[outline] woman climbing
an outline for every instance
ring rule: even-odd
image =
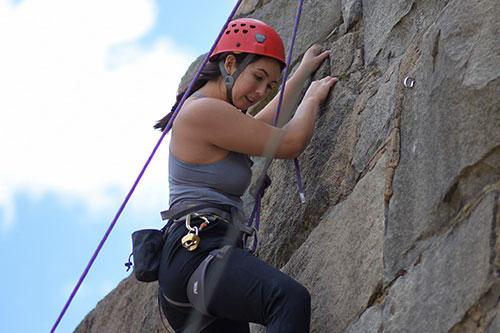
[[[329,76],[311,83],[299,105],[300,93],[306,81],[329,55],[328,51],[322,52],[317,45],[307,50],[297,70],[287,82],[282,107],[284,114],[296,110],[292,119],[282,128],[272,126],[278,103],[278,95],[254,117],[247,115],[246,110],[261,101],[278,85],[285,60],[283,42],[275,30],[263,22],[252,19],[238,19],[231,22],[216,47],[174,123],[172,129],[169,160],[170,211],[182,212],[173,219],[162,253],[159,277],[161,309],[176,332],[249,332],[249,321],[267,326],[268,333],[287,332],[309,332],[310,316],[310,294],[300,283],[252,255],[244,248],[242,236],[251,232],[244,227],[244,216],[241,197],[250,183],[252,163],[248,156],[262,156],[274,151],[277,158],[288,159],[294,158],[302,152],[312,137],[318,107],[338,80]],[[154,126],[162,131],[170,119],[171,112]]]

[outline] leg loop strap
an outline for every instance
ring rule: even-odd
[[[200,312],[208,316],[213,317],[209,312],[207,308],[208,306],[208,302],[206,288],[206,273],[209,263],[215,258],[222,259],[227,253],[231,247],[229,244],[219,249],[212,250],[193,273],[190,278],[187,285],[187,295],[190,302],[193,307]]]

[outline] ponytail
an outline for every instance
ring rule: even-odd
[[[209,81],[215,79],[221,75],[216,62],[208,62],[203,69],[197,79],[194,83],[190,93],[188,97],[205,85]],[[172,107],[170,112],[165,116],[162,119],[158,120],[154,126],[154,129],[157,129],[163,132],[167,125],[174,112],[178,106],[187,89],[187,86],[182,92],[177,95],[175,104]]]

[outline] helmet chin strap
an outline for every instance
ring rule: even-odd
[[[228,73],[225,67],[225,60],[219,61],[219,68],[222,75],[223,75],[224,83],[226,87],[226,93],[228,102],[234,106],[232,95],[232,89],[236,80],[243,70],[245,69],[255,56],[255,54],[248,53],[245,57],[241,63],[237,67],[235,71],[232,75]],[[247,110],[242,110],[243,113],[246,113]]]

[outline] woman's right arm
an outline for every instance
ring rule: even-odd
[[[330,53],[330,50],[323,51],[320,45],[315,44],[306,51],[297,69],[287,81],[280,113],[281,114],[280,118],[281,124],[278,124],[278,127],[282,127],[283,123],[281,119],[288,120],[299,104],[301,93],[305,83],[308,81],[311,76],[328,57]],[[279,100],[279,92],[255,117],[255,118],[272,125],[274,121]]]
[[[320,80],[312,82],[292,118],[283,128],[285,132],[283,139],[287,141],[287,135],[293,141],[299,142],[300,149],[292,158],[297,157],[305,148],[312,137],[316,118],[319,106],[326,98],[331,90],[338,80],[337,78],[328,76]]]
[[[184,112],[180,112],[176,120],[176,131],[188,134],[185,140],[193,140],[218,147],[226,150],[238,152],[253,156],[273,156],[277,158],[289,159],[297,157],[305,148],[312,136],[316,117],[319,106],[326,98],[329,92],[336,82],[336,78],[327,77],[311,83],[293,118],[282,128],[278,128],[244,114],[229,104],[213,98],[201,98],[190,103],[189,109]]]

